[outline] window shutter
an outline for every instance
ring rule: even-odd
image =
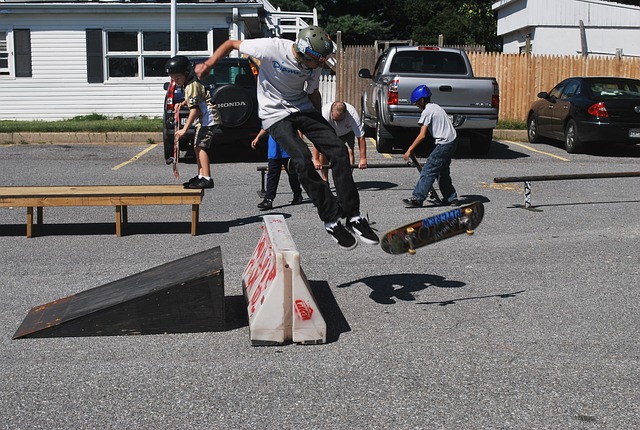
[[[31,45],[30,40],[30,29],[14,29],[14,36],[15,58],[15,73],[16,77],[32,77]]]
[[[104,83],[103,62],[102,35],[102,29],[87,29],[86,34],[87,69],[87,83]]]

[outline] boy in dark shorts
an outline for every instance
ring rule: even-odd
[[[200,189],[215,187],[211,177],[209,151],[216,130],[221,122],[218,111],[209,93],[201,83],[197,80],[192,72],[191,62],[184,56],[176,56],[167,61],[166,72],[178,85],[183,87],[184,101],[180,104],[175,104],[175,109],[179,109],[184,103],[189,109],[189,115],[186,122],[179,131],[176,124],[174,139],[179,140],[186,132],[192,124],[196,127],[194,146],[198,168],[198,175],[183,184],[185,188]]]

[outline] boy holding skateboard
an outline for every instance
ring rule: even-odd
[[[430,134],[435,140],[435,148],[431,153],[423,167],[419,178],[411,197],[402,200],[407,207],[422,207],[434,182],[437,180],[443,197],[442,205],[458,206],[457,194],[450,175],[450,164],[457,147],[456,138],[457,134],[445,111],[438,105],[431,102],[431,91],[425,84],[415,88],[411,95],[411,102],[417,105],[423,111],[418,122],[421,127],[418,135],[405,153],[403,159],[409,160],[417,146]]]
[[[189,109],[189,115],[186,122],[182,128],[178,130],[179,124],[176,124],[174,138],[177,142],[186,132],[192,124],[196,124],[196,133],[194,141],[194,146],[198,167],[198,175],[183,184],[185,188],[200,189],[215,187],[211,177],[209,152],[216,129],[221,122],[217,108],[212,102],[210,94],[200,82],[193,76],[190,60],[184,56],[174,56],[166,64],[166,72],[178,85],[183,87],[184,102]],[[177,104],[175,109],[180,109],[181,105]]]

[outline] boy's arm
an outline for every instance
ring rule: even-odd
[[[183,136],[186,132],[191,126],[195,120],[199,115],[200,110],[199,110],[198,106],[192,106],[189,111],[189,115],[184,125],[180,130],[176,130],[174,135],[174,139],[176,138],[178,139]]]
[[[420,129],[420,131],[418,135],[410,146],[405,153],[403,157],[404,160],[409,160],[409,159],[419,144],[427,137],[428,133],[428,129],[426,125],[422,125]]]
[[[251,142],[251,147],[254,149],[261,138],[267,133],[266,130],[262,129],[261,129],[257,135]]]
[[[196,65],[194,70],[198,78],[202,79],[201,78],[206,75],[209,71],[220,59],[225,57],[233,50],[239,50],[242,42],[241,40],[227,40],[220,45],[214,52],[212,56],[210,57],[204,62]]]

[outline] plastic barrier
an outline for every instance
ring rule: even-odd
[[[248,311],[251,345],[276,345],[291,341],[302,344],[318,344],[326,342],[326,322],[321,314],[311,291],[309,283],[300,265],[300,257],[283,216],[279,215],[268,215],[263,217],[264,223],[263,232],[250,260],[243,273],[242,284]]]

